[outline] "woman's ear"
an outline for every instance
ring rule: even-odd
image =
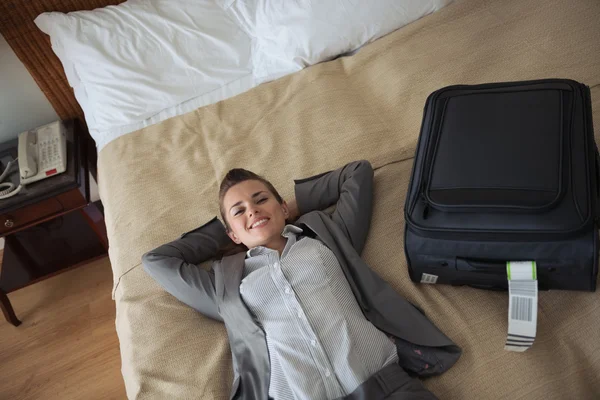
[[[284,201],[281,203],[281,207],[283,212],[286,219],[289,218],[290,214],[289,208],[286,201]]]
[[[241,240],[237,237],[237,235],[230,230],[229,231],[228,229],[227,234],[231,239],[233,242],[237,244],[241,244]]]

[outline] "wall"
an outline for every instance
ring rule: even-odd
[[[15,139],[20,132],[57,120],[58,116],[27,70],[14,53],[2,36],[0,36],[0,142]]]

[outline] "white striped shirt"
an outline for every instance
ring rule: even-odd
[[[248,251],[240,291],[243,300],[265,331],[271,366],[271,377],[268,396],[278,399],[334,399],[349,394],[370,376],[389,364],[398,360],[395,346],[388,337],[365,318],[334,254],[319,241],[308,237],[301,237],[302,229],[288,224],[281,235],[288,239],[281,257],[277,251],[259,246]]]

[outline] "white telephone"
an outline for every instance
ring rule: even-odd
[[[62,173],[66,171],[66,130],[64,126],[60,121],[56,121],[33,130],[22,132],[18,138],[18,156],[20,175],[20,185],[15,189],[13,183],[0,183],[0,199],[11,197],[15,195],[21,190],[22,186]],[[14,160],[9,162],[5,170],[0,177],[0,182],[2,182],[16,161]]]

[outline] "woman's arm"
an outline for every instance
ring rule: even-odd
[[[339,169],[309,178],[295,181],[295,193],[298,211],[301,215],[314,210],[322,210],[336,203],[336,208],[331,217],[342,229],[346,234],[359,254],[362,252],[368,233],[372,214],[373,170],[371,164],[365,160],[350,163]]]
[[[207,271],[197,265],[203,262],[212,259],[223,246],[232,240],[227,236],[222,223],[215,218],[201,227],[182,235],[179,239],[163,245],[143,255],[142,260],[145,271],[151,276],[168,292],[184,303],[211,318],[221,321],[216,301],[214,270]]]

